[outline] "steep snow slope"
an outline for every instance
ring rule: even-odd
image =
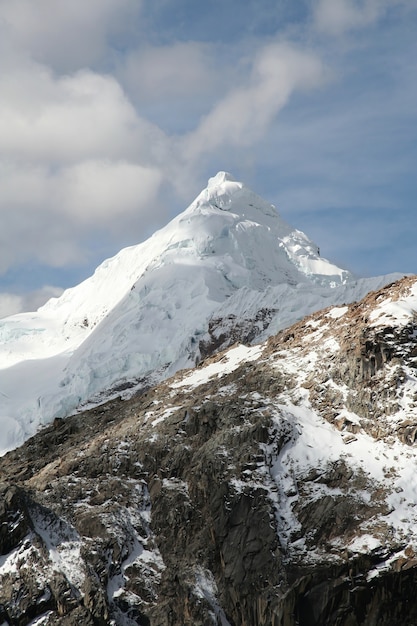
[[[200,357],[200,341],[205,337],[210,318],[223,319],[230,315],[251,320],[260,308],[272,309],[270,328],[262,329],[266,335],[326,305],[360,298],[368,291],[388,282],[392,277],[356,281],[348,272],[321,258],[317,246],[302,233],[287,225],[273,207],[225,172],[220,172],[185,211],[144,243],[126,249],[99,266],[93,276],[56,299],[52,299],[36,313],[15,316],[0,321],[0,369],[1,420],[0,451],[12,448],[57,416],[68,415],[88,400],[99,401],[111,388],[127,386],[149,377],[159,380],[186,366],[192,366]]]

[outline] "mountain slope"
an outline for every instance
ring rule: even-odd
[[[96,404],[126,388],[149,385],[199,361],[203,357],[236,340],[253,342],[328,304],[352,301],[393,278],[387,277],[357,281],[348,273],[320,257],[317,246],[304,235],[284,222],[274,208],[228,174],[220,172],[185,211],[144,243],[126,249],[103,263],[89,279],[49,302],[36,313],[19,315],[0,321],[0,394],[1,450],[11,449],[55,417],[71,414],[87,402]]]
[[[417,470],[417,277],[409,277],[366,296],[360,303],[328,307],[255,346],[238,345],[128,401],[115,401],[55,423],[0,460],[2,507],[0,514],[0,619],[11,624],[27,624],[31,620],[39,626],[87,624],[179,626],[252,626],[401,626],[417,623],[417,604],[414,599],[417,580],[417,492],[414,478]]]

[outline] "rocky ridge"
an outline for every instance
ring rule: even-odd
[[[358,625],[409,626],[417,622],[417,604],[413,598],[417,577],[417,491],[413,481],[417,467],[415,440],[417,429],[417,278],[411,276],[367,296],[359,303],[328,308],[311,315],[258,346],[237,345],[129,400],[115,399],[99,407],[55,422],[0,460],[0,624],[65,625],[85,624],[177,626],[227,626]]]

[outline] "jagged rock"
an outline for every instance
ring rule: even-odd
[[[10,486],[2,484],[0,487],[0,518],[2,522],[0,526],[0,555],[5,555],[17,546],[29,532],[29,522],[22,492],[17,486]]]
[[[410,384],[415,366],[416,324],[373,326],[371,313],[384,297],[401,297],[414,282],[406,278],[401,284],[371,295],[355,306],[313,314],[260,347],[236,347],[128,401],[119,400],[51,424],[20,448],[0,459],[0,619],[9,624],[67,625],[152,626],[402,626],[416,623],[417,543],[413,493],[408,482],[417,467],[414,443],[417,420],[416,387]]]
[[[199,350],[200,358],[204,360],[208,357],[231,346],[237,342],[248,344],[252,344],[268,328],[278,309],[261,307],[252,318],[240,318],[234,314],[229,314],[226,318],[218,317],[214,317],[209,320],[207,332],[199,341]]]

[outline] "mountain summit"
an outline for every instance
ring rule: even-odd
[[[337,267],[326,260],[320,258],[318,247],[303,233],[294,229],[281,218],[274,206],[268,203],[226,172],[220,172],[208,181],[208,185],[182,215],[179,220],[176,234],[179,238],[187,223],[194,242],[200,242],[199,252],[203,254],[211,253],[217,256],[229,256],[239,268],[245,285],[261,289],[270,284],[276,285],[285,282],[292,284],[308,281],[332,286],[343,283],[352,278],[348,272]]]
[[[88,405],[95,405],[116,394],[125,394],[163,379],[183,368],[193,366],[206,356],[238,340],[249,343],[260,340],[314,311],[329,305],[357,300],[369,291],[392,281],[397,275],[357,280],[348,272],[320,257],[318,247],[302,232],[293,228],[282,219],[276,209],[226,172],[219,172],[185,211],[143,243],[125,249],[101,264],[90,278],[52,299],[35,313],[16,315],[0,321],[1,423],[0,452],[13,448],[56,417],[64,417]]]

